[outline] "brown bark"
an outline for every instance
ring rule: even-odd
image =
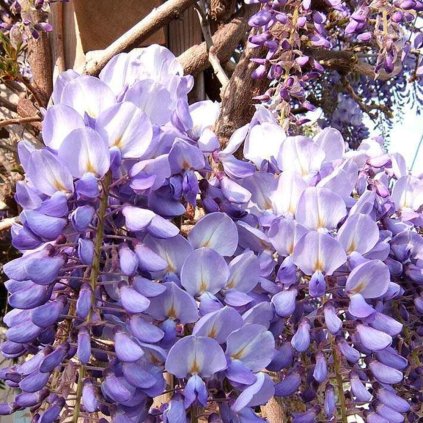
[[[53,89],[53,70],[51,49],[48,34],[44,32],[40,32],[38,40],[33,39],[31,38],[28,43],[29,54],[28,57],[29,64],[32,72],[34,89],[38,92],[40,99],[45,107],[50,97]],[[34,21],[42,20],[43,16],[42,15],[43,12],[36,11],[32,13]]]
[[[52,13],[54,16],[54,30],[52,36],[52,43],[54,55],[55,68],[58,73],[63,73],[66,69],[64,47],[64,37],[63,26],[64,18],[63,3],[59,2],[51,5]]]
[[[246,48],[225,89],[222,98],[222,103],[221,112],[217,122],[215,130],[222,146],[225,146],[233,132],[250,121],[255,111],[253,97],[263,94],[270,81],[266,78],[255,80],[251,78],[251,74],[257,65],[251,61],[251,58],[259,56],[264,53],[262,50]]]
[[[262,417],[267,419],[268,423],[283,423],[287,421],[285,414],[283,405],[278,398],[272,397],[267,404],[261,407]]]
[[[163,27],[173,20],[179,18],[186,9],[195,3],[195,0],[170,0],[151,12],[137,24],[105,49],[99,57],[87,64],[85,73],[91,75],[97,75],[101,71],[111,58],[117,54],[131,49],[137,46],[159,29]]]
[[[236,5],[236,0],[211,0],[210,5],[211,17],[214,21],[219,22],[225,22],[229,20],[231,16],[234,12]]]
[[[38,110],[34,105],[30,99],[26,98],[21,98],[18,103],[17,108],[17,113],[23,118],[31,118],[37,115],[38,111]],[[42,127],[41,122],[34,121],[30,122],[31,126],[32,126],[38,130],[41,130]]]
[[[238,45],[248,30],[248,20],[257,10],[257,6],[250,6],[244,8],[240,15],[235,17],[232,21],[217,30],[213,37],[214,52],[221,63],[229,60]],[[186,74],[196,75],[210,67],[209,56],[206,41],[190,48],[177,58],[182,65]]]
[[[41,118],[38,116],[33,116],[31,117],[20,118],[12,119],[0,120],[0,128],[15,124],[20,124],[29,123],[40,122]]]

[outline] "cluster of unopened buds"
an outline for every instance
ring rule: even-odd
[[[69,0],[4,0],[4,5],[0,7],[0,31],[8,34],[13,45],[18,46],[30,38],[38,39],[41,32],[48,32],[52,31],[52,26],[48,21],[48,13],[51,4],[60,1],[65,2]],[[42,16],[35,17],[34,12],[42,12]]]
[[[236,131],[223,149],[212,130],[219,113],[219,104],[206,101],[188,105],[187,95],[193,82],[166,48],[154,46],[115,56],[97,78],[67,71],[58,78],[43,124],[44,149],[35,149],[28,141],[19,142],[19,156],[27,178],[16,186],[16,199],[23,210],[12,230],[13,244],[24,255],[4,265],[11,310],[3,319],[8,327],[1,349],[4,356],[17,361],[1,371],[1,378],[18,392],[12,402],[0,404],[0,415],[31,407],[34,423],[96,419],[121,423],[241,422],[263,422],[259,408],[275,396],[292,422],[347,421],[347,415],[361,415],[368,423],[418,421],[422,382],[422,326],[423,240],[418,228],[422,226],[423,180],[408,175],[401,155],[387,155],[375,140],[365,141],[358,151],[347,151],[339,131],[327,127],[314,138],[287,136],[269,111],[260,106],[250,123]]]
[[[271,108],[277,108],[284,118],[288,117],[296,123],[302,123],[303,119],[298,119],[290,112],[298,105],[307,110],[313,109],[312,105],[307,101],[308,95],[314,93],[309,83],[319,78],[325,71],[334,72],[334,68],[344,75],[352,71],[356,60],[362,61],[368,68],[367,72],[384,73],[384,78],[396,77],[404,68],[404,62],[413,61],[414,78],[420,78],[423,74],[423,63],[418,53],[422,46],[423,36],[418,24],[417,16],[423,9],[423,3],[419,0],[387,2],[383,1],[362,1],[346,2],[339,0],[330,0],[325,2],[305,0],[244,0],[248,4],[260,4],[260,10],[250,18],[249,23],[252,31],[249,37],[250,48],[260,47],[257,54],[261,54],[264,48],[266,55],[251,59],[258,64],[252,77],[261,78],[266,77],[272,81],[271,88],[259,98]],[[341,55],[351,53],[349,60]],[[338,62],[338,69],[333,65]]]

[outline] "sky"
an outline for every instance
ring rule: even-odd
[[[395,125],[391,133],[391,140],[389,150],[391,152],[397,152],[403,155],[409,168],[410,168],[419,143],[423,135],[423,116],[417,116],[415,110],[412,110],[404,116],[404,121]],[[413,167],[412,172],[413,174],[418,175],[423,173],[423,142],[422,142]]]

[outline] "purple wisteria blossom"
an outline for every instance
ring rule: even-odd
[[[16,198],[23,210],[12,230],[13,244],[23,255],[4,265],[11,309],[3,319],[8,328],[1,352],[14,363],[0,372],[7,386],[17,389],[15,397],[0,406],[2,416],[30,407],[34,422],[53,422],[78,417],[120,423],[179,423],[200,420],[227,423],[265,422],[259,409],[276,396],[293,422],[346,421],[349,414],[361,416],[366,422],[418,421],[422,383],[421,342],[423,263],[422,221],[423,179],[408,175],[399,156],[386,154],[374,139],[357,151],[347,151],[338,130],[327,127],[313,139],[304,136],[288,137],[269,112],[259,105],[251,122],[235,132],[223,150],[212,130],[220,105],[209,101],[189,105],[187,95],[193,84],[171,53],[163,47],[155,46],[117,55],[96,79],[68,71],[59,77],[43,125],[44,148],[36,149],[27,141],[19,142],[19,152],[26,179],[17,185]],[[181,226],[180,219],[195,207],[196,221]],[[241,147],[245,160],[233,156]]]

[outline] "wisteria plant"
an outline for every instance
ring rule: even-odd
[[[423,279],[423,179],[408,174],[403,157],[386,153],[378,140],[366,140],[357,151],[349,150],[339,131],[328,126],[313,138],[287,135],[269,110],[260,105],[250,123],[236,130],[223,148],[213,130],[221,105],[210,101],[187,103],[193,80],[166,48],[155,45],[114,56],[97,78],[68,71],[59,76],[43,122],[42,136],[45,147],[38,149],[24,139],[19,144],[19,156],[26,178],[16,185],[16,199],[23,211],[12,228],[12,243],[23,255],[4,265],[11,310],[4,318],[7,339],[1,346],[2,355],[17,362],[1,370],[1,377],[17,394],[11,401],[0,405],[1,416],[30,407],[34,422],[78,421],[172,423],[198,422],[249,423],[265,421],[263,409],[271,401],[276,401],[283,419],[297,423],[349,421],[348,416],[359,416],[368,423],[417,422],[422,420],[423,353],[422,349]]]

